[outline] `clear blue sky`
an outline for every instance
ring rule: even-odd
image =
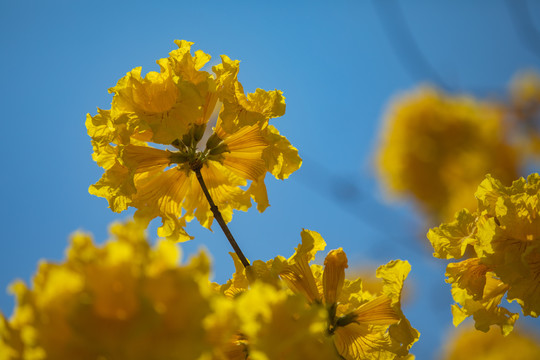
[[[444,284],[444,263],[431,257],[430,251],[419,246],[426,232],[408,206],[395,207],[384,204],[372,170],[371,159],[377,142],[381,116],[390,98],[425,81],[443,83],[453,91],[503,96],[508,82],[516,70],[540,67],[540,52],[526,45],[527,38],[521,35],[506,1],[401,1],[398,8],[391,1],[272,1],[268,2],[178,1],[0,1],[0,39],[2,80],[0,84],[3,129],[0,144],[2,155],[1,198],[0,289],[5,289],[16,277],[29,281],[40,259],[62,260],[70,232],[80,229],[91,231],[99,242],[106,240],[108,223],[130,216],[110,212],[104,199],[88,195],[88,186],[100,178],[102,171],[91,159],[91,144],[84,125],[86,113],[96,114],[96,107],[109,108],[111,97],[106,90],[133,67],[142,66],[144,72],[157,69],[156,60],[175,48],[174,39],[194,41],[196,47],[216,57],[221,54],[241,60],[240,79],[246,90],[281,88],[287,99],[287,114],[273,123],[298,148],[305,161],[301,170],[286,181],[269,180],[268,189],[271,206],[263,215],[254,210],[236,214],[230,227],[249,259],[270,259],[279,254],[289,256],[300,239],[301,227],[320,232],[328,243],[328,249],[343,247],[349,256],[351,267],[374,266],[395,258],[408,259],[413,270],[407,283],[412,293],[404,312],[423,335],[412,351],[420,359],[433,359],[451,326],[449,287]],[[187,228],[197,238],[183,247],[188,254],[204,246],[213,255],[215,279],[223,283],[233,271],[227,242],[217,227],[213,234],[194,223]],[[540,2],[528,1],[531,19],[540,33]],[[10,315],[14,299],[0,290],[0,311]],[[413,38],[421,56],[407,43],[407,31]]]

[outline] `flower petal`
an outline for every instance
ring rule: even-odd
[[[263,158],[265,161],[267,169],[278,179],[287,179],[292,173],[300,168],[302,161],[298,154],[298,150],[290,144],[290,143],[285,137],[281,136],[276,128],[270,125],[268,125],[266,135],[265,133],[265,138],[269,145],[268,147],[264,149]]]
[[[323,283],[323,291],[324,299],[326,304],[336,304],[343,286],[345,277],[345,270],[348,266],[347,258],[345,253],[341,247],[339,249],[330,251],[326,257],[324,262]]]

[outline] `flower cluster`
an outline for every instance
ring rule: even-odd
[[[50,263],[41,263],[30,288],[20,281],[13,284],[11,290],[17,297],[17,306],[12,319],[7,325],[13,335],[9,338],[2,338],[4,347],[11,345],[12,359],[133,359],[198,358],[207,346],[203,321],[211,312],[211,302],[208,296],[208,285],[204,286],[209,274],[209,260],[203,252],[183,266],[178,266],[179,250],[172,241],[161,241],[151,249],[140,225],[133,223],[111,226],[112,239],[102,247],[95,246],[90,236],[83,233],[73,234],[65,262],[60,264]]]
[[[524,315],[537,317],[540,313],[540,175],[531,173],[526,180],[522,178],[514,182],[510,187],[506,187],[498,180],[489,175],[479,186],[475,195],[478,201],[478,209],[472,213],[465,209],[457,213],[453,222],[446,223],[429,231],[427,235],[435,251],[433,256],[444,259],[465,259],[460,262],[449,264],[446,271],[447,281],[452,284],[452,295],[457,304],[452,307],[455,325],[461,323],[466,317],[473,316],[476,328],[486,332],[492,324],[500,325],[503,334],[507,334],[512,330],[518,315],[501,306],[504,295],[508,301],[515,301],[520,305]]]
[[[405,261],[394,261],[378,269],[377,276],[383,280],[382,294],[373,294],[362,290],[361,279],[351,281],[344,279],[344,270],[347,265],[345,253],[341,249],[330,251],[323,266],[308,265],[315,252],[325,247],[324,241],[316,232],[302,231],[302,243],[290,260],[280,257],[268,262],[257,261],[246,271],[237,260],[237,271],[230,281],[222,285],[209,282],[210,262],[206,255],[201,253],[182,266],[178,262],[181,253],[175,243],[163,240],[150,248],[141,224],[130,222],[111,226],[112,239],[100,247],[94,245],[89,234],[77,233],[72,238],[65,263],[41,263],[30,289],[20,281],[11,286],[18,303],[13,317],[8,321],[0,316],[0,359],[202,359],[340,359],[403,359],[419,334],[410,325],[400,310],[400,292],[410,267]],[[283,282],[295,291],[287,291]]]
[[[430,87],[423,87],[392,102],[386,115],[386,121],[377,158],[377,166],[380,178],[390,192],[396,195],[412,196],[421,205],[427,216],[444,221],[450,219],[455,212],[464,207],[472,208],[476,204],[466,195],[473,192],[486,173],[490,173],[508,184],[517,177],[517,160],[514,151],[504,138],[503,111],[495,104],[478,101],[468,96],[451,96]]]
[[[242,267],[234,255],[237,270],[234,278],[222,287],[223,292],[232,296],[248,291],[249,278],[256,278],[279,288],[280,278],[293,294],[302,294],[308,304],[313,308],[325,309],[326,317],[326,333],[331,337],[340,356],[345,359],[402,359],[409,356],[408,352],[413,343],[419,339],[419,333],[410,324],[401,311],[401,295],[405,278],[410,270],[409,262],[398,260],[392,261],[377,270],[377,277],[382,280],[381,292],[373,293],[362,288],[362,279],[349,280],[345,279],[345,270],[348,266],[346,254],[341,248],[329,251],[323,266],[309,263],[314,259],[317,252],[324,249],[326,244],[321,235],[313,231],[303,230],[301,234],[302,241],[289,259],[279,256],[267,262],[257,261],[247,270]]]
[[[147,222],[160,216],[163,224],[158,231],[159,236],[184,241],[190,238],[184,229],[185,222],[197,218],[202,225],[209,228],[213,220],[213,213],[197,178],[197,172],[202,176],[210,194],[226,222],[231,221],[233,209],[247,210],[254,199],[260,212],[269,205],[264,180],[267,171],[279,179],[285,179],[302,165],[297,150],[269,123],[269,119],[281,116],[285,113],[285,103],[281,90],[267,91],[259,89],[247,95],[238,79],[239,62],[222,55],[220,63],[212,68],[213,74],[202,69],[211,57],[200,50],[191,55],[191,42],[175,41],[179,48],[170,52],[169,57],[158,60],[160,72],[150,72],[142,77],[140,68],[133,69],[108,91],[114,94],[110,111],[99,109],[96,116],[87,116],[86,125],[93,144],[93,159],[106,170],[101,179],[89,189],[90,193],[107,199],[112,210],[120,212],[131,206],[138,209],[134,216],[141,221]]]
[[[459,360],[463,359],[474,360],[505,360],[509,359],[516,360],[531,360],[540,358],[540,339],[534,334],[523,331],[516,330],[507,336],[502,335],[493,329],[485,333],[477,331],[471,328],[465,328],[462,330],[458,330],[456,334],[453,334],[449,340],[445,345],[445,354],[441,356],[440,360]]]

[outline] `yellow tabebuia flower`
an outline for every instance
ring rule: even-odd
[[[238,80],[239,62],[222,55],[221,63],[212,68],[213,74],[202,69],[211,57],[199,50],[191,54],[192,43],[185,41],[174,41],[179,46],[166,58],[158,60],[160,72],[150,72],[142,77],[140,67],[132,70],[108,91],[114,94],[110,111],[98,109],[98,115],[87,116],[86,125],[94,148],[93,158],[105,171],[103,177],[89,189],[90,193],[108,199],[111,210],[120,212],[131,206],[137,208],[136,218],[147,222],[156,217],[161,217],[163,224],[158,231],[159,236],[180,240],[190,239],[184,229],[185,222],[197,218],[203,226],[210,228],[214,215],[197,179],[196,170],[200,172],[210,194],[226,222],[230,221],[234,209],[247,211],[253,198],[261,212],[269,205],[264,181],[267,171],[279,179],[285,179],[302,165],[297,150],[269,123],[269,119],[281,116],[285,113],[285,102],[281,90],[267,91],[259,89],[247,96]]]
[[[280,276],[293,292],[303,294],[312,306],[323,306],[327,311],[327,333],[333,340],[337,350],[341,357],[348,360],[357,359],[396,359],[407,356],[411,346],[418,339],[419,333],[410,324],[401,311],[401,294],[404,281],[411,268],[407,261],[395,260],[377,269],[377,276],[383,283],[381,294],[372,294],[362,289],[361,279],[350,281],[345,278],[345,270],[348,266],[346,254],[341,248],[329,252],[323,265],[309,265],[317,252],[324,249],[326,244],[321,235],[313,231],[303,230],[301,234],[302,240],[295,252],[289,259],[278,257],[272,262],[272,267]]]
[[[249,359],[254,360],[285,359],[340,359],[331,339],[327,335],[327,313],[323,306],[314,307],[306,304],[305,297],[299,294],[295,294],[287,290],[272,267],[272,260],[265,263],[259,260],[254,261],[248,268],[244,267],[235,253],[230,253],[235,263],[236,270],[231,279],[222,285],[214,284],[216,290],[230,300],[229,304],[234,304],[225,316],[223,311],[216,312],[214,323],[226,322],[229,329],[231,323],[239,324],[238,331],[229,342],[217,347],[225,357],[213,357],[212,359],[222,358],[229,360]]]
[[[489,175],[480,185],[475,195],[478,201],[478,210],[471,214],[467,209],[457,213],[454,221],[429,230],[427,236],[435,250],[434,256],[446,259],[454,258],[459,259],[468,254],[469,258],[457,263],[449,264],[446,271],[447,281],[452,284],[452,294],[457,304],[453,306],[454,324],[458,325],[468,316],[474,316],[476,329],[488,332],[490,325],[498,324],[505,335],[511,332],[518,316],[500,305],[504,297],[509,301],[516,301],[521,307],[524,314],[537,317],[540,313],[540,175],[532,174],[526,179],[521,178],[506,188],[501,182]]]
[[[256,260],[246,269],[235,254],[231,253],[235,263],[236,271],[231,280],[218,288],[220,292],[233,299],[251,298],[249,294],[254,286],[259,286],[259,292],[266,292],[284,300],[286,296],[282,293],[284,284],[294,296],[301,296],[303,305],[313,309],[313,314],[323,312],[325,321],[323,328],[318,330],[333,342],[335,350],[342,359],[413,359],[408,352],[413,343],[418,340],[419,334],[410,324],[401,311],[401,295],[404,281],[410,269],[408,262],[399,260],[392,261],[377,270],[377,277],[382,280],[379,293],[372,293],[362,288],[362,279],[352,281],[345,278],[345,269],[348,265],[346,254],[340,249],[330,251],[326,257],[324,266],[310,264],[318,251],[324,250],[326,244],[321,235],[313,231],[303,230],[301,234],[302,240],[295,252],[289,259],[279,256],[266,262]],[[283,328],[282,333],[289,334],[291,341],[307,334],[294,334]],[[244,329],[245,333],[256,334],[260,325],[253,323],[253,329]],[[253,300],[253,306],[269,300]],[[248,348],[251,355],[251,339],[247,336]],[[251,315],[241,314],[241,309],[238,316],[245,317]],[[297,329],[292,322],[288,327]],[[254,313],[266,311],[258,309]],[[286,300],[295,303],[299,300]],[[325,358],[323,357],[305,357],[309,358]],[[274,357],[280,359],[289,357]],[[248,305],[239,307],[244,309]]]
[[[540,340],[537,334],[517,330],[507,336],[503,336],[498,332],[491,330],[486,333],[478,332],[471,328],[466,328],[451,335],[450,339],[445,343],[445,350],[439,359],[444,360],[505,360],[509,359],[516,360],[536,360],[540,358]]]
[[[376,164],[380,179],[390,193],[401,196],[411,196],[432,220],[447,221],[458,210],[465,207],[474,209],[475,201],[466,195],[473,192],[486,173],[490,173],[508,184],[517,177],[517,159],[515,153],[505,138],[505,130],[503,124],[503,110],[494,104],[480,101],[468,96],[452,96],[430,87],[422,87],[401,97],[391,103],[387,112]]]
[[[185,265],[179,265],[179,248],[171,241],[162,241],[151,249],[141,226],[135,223],[123,224],[112,225],[113,239],[101,247],[94,245],[90,236],[83,233],[77,233],[72,238],[66,261],[60,264],[45,262],[41,264],[30,288],[18,281],[11,287],[17,298],[17,306],[8,327],[0,317],[0,349],[4,350],[4,341],[13,355],[8,359],[79,359],[83,360],[108,359],[197,359],[207,352],[210,344],[205,323],[206,317],[212,313],[212,294],[208,279],[209,273],[209,260],[203,252]]]

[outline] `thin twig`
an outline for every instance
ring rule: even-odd
[[[244,255],[234,238],[228,227],[225,222],[218,208],[215,204],[208,190],[201,173],[201,166],[193,166],[192,169],[195,173],[201,187],[210,205],[210,208],[214,216],[235,252],[246,269],[250,264],[247,259]]]

